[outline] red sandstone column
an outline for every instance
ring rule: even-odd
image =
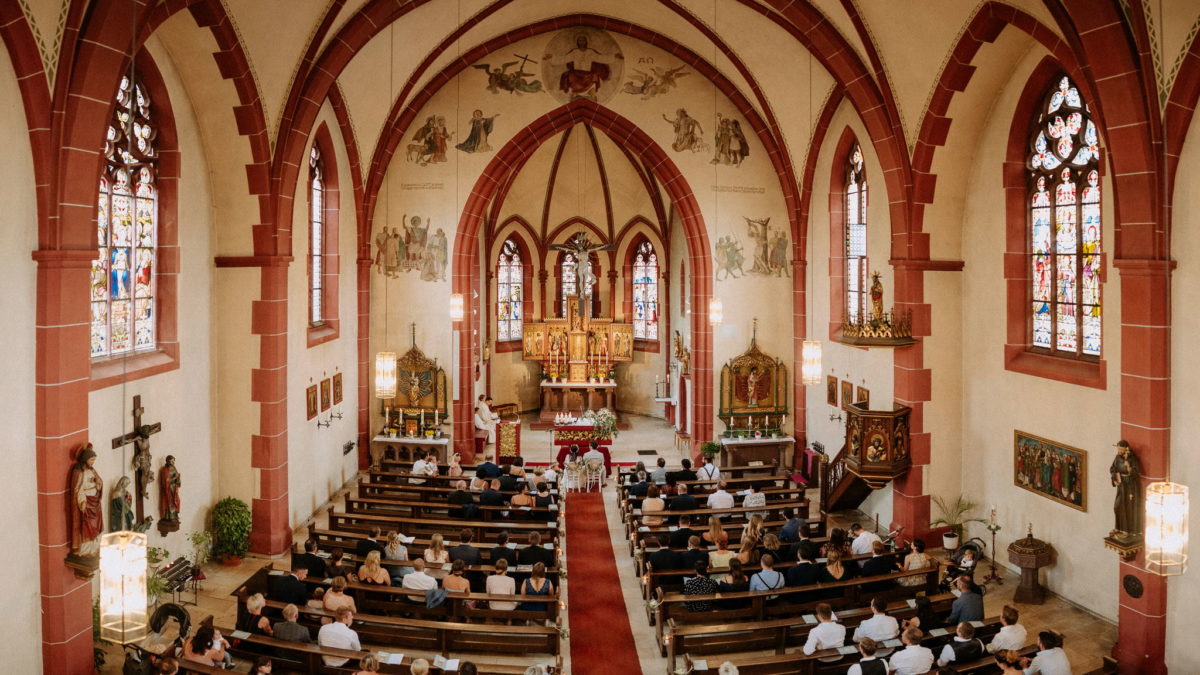
[[[369,449],[370,439],[373,435],[370,428],[370,413],[372,402],[373,356],[370,349],[370,289],[372,258],[357,258],[357,307],[358,401],[357,421],[358,439],[358,459],[359,469],[366,469],[370,462]]]
[[[807,443],[806,428],[806,387],[802,384],[803,342],[808,339],[807,262],[798,258],[793,260],[792,278],[793,288],[793,337],[792,400],[791,418],[793,422],[793,434],[796,441],[793,452],[793,468],[798,467]]]
[[[924,272],[918,261],[894,260],[895,307],[898,312],[912,311],[913,334],[919,341],[913,346],[894,350],[894,397],[897,402],[913,409],[910,418],[910,448],[912,467],[908,472],[893,481],[893,522],[903,527],[909,537],[924,537],[929,530],[930,514],[930,499],[923,486],[924,471],[922,467],[930,463],[931,446],[930,435],[923,427],[923,402],[931,399],[931,370],[924,366],[924,342],[920,339],[930,334],[930,306],[923,301]]]
[[[37,394],[36,437],[42,648],[43,667],[48,672],[81,673],[92,671],[91,583],[79,581],[63,561],[69,552],[68,476],[75,454],[88,440],[88,397],[90,381],[90,319],[87,291],[94,250],[39,251],[33,253],[37,266],[36,369]]]
[[[251,330],[260,340],[260,367],[251,371],[251,400],[259,404],[260,420],[259,434],[251,437],[251,467],[258,470],[259,496],[251,501],[253,525],[250,539],[251,551],[272,556],[290,549],[291,537],[288,502],[287,377],[287,334],[288,320],[287,282],[289,257],[273,257],[263,263],[260,269],[261,279],[260,300],[253,302]]]

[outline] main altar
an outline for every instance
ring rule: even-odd
[[[560,413],[574,413],[605,408],[615,411],[617,384],[615,380],[615,367],[617,363],[633,361],[633,325],[628,323],[616,323],[610,318],[592,318],[591,313],[591,294],[594,281],[589,255],[591,251],[611,248],[591,244],[583,233],[575,236],[568,244],[555,246],[574,254],[578,293],[565,296],[565,317],[549,318],[542,322],[525,324],[523,332],[523,360],[538,362],[542,369],[540,423],[552,423]]]

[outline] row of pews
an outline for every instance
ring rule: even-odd
[[[871,617],[870,600],[877,595],[887,599],[890,615],[902,620],[917,614],[916,595],[926,595],[935,614],[948,614],[955,595],[937,592],[938,568],[852,578],[842,581],[764,591],[727,592],[708,595],[684,595],[682,581],[696,573],[688,569],[654,569],[644,544],[648,537],[655,537],[664,548],[677,527],[674,518],[685,513],[691,516],[692,530],[706,531],[709,517],[719,516],[730,539],[729,550],[738,550],[744,525],[752,513],[765,513],[763,527],[777,535],[789,515],[796,512],[807,519],[814,543],[825,543],[825,514],[813,509],[802,488],[774,466],[721,467],[721,477],[732,494],[740,493],[752,484],[768,497],[766,507],[714,509],[704,508],[707,498],[717,487],[718,481],[683,481],[702,507],[691,511],[655,512],[667,518],[661,526],[646,526],[642,521],[639,498],[629,492],[634,479],[625,473],[619,478],[618,497],[630,548],[640,579],[648,624],[652,627],[668,673],[714,671],[727,660],[737,666],[741,675],[843,673],[860,658],[853,645],[803,655],[802,648],[817,620],[814,615],[817,604],[829,603],[850,637],[859,623]],[[953,637],[953,629],[925,627],[923,645],[938,653]],[[972,663],[952,664],[958,673],[999,673],[991,656]],[[986,641],[1000,629],[999,616],[976,623],[976,636]],[[778,562],[774,568],[785,575],[795,561]],[[855,564],[867,555],[844,558],[844,564]],[[921,580],[911,586],[896,582],[908,577]],[[747,577],[758,571],[758,564],[745,566]],[[710,575],[724,575],[728,568],[711,568]],[[884,648],[902,648],[898,639],[885,644]],[[712,608],[697,612],[688,608],[703,604]],[[1022,650],[1026,655],[1036,652],[1035,644]]]

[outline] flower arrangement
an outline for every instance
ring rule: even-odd
[[[616,414],[606,408],[602,408],[593,414],[595,429],[603,435],[615,438],[618,434]]]

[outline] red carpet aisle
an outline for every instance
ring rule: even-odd
[[[603,498],[600,492],[576,492],[569,495],[566,511],[568,570],[570,585],[568,601],[572,673],[579,675],[594,675],[606,673],[639,673],[641,668],[629,623],[606,521]]]

